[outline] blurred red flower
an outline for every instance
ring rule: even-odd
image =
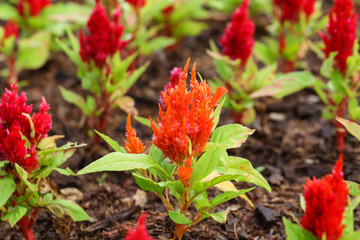
[[[135,8],[139,8],[143,7],[146,3],[146,1],[144,0],[124,0],[133,6]]]
[[[125,238],[125,240],[153,240],[153,238],[152,237],[148,235],[146,228],[146,222],[145,224],[146,218],[146,213],[144,213],[139,217],[138,221],[137,226],[135,230],[130,230]]]
[[[51,1],[49,0],[19,0],[18,4],[17,5],[17,9],[18,11],[21,16],[28,16],[26,15],[34,16],[39,15],[45,7],[51,5]]]
[[[227,26],[225,30],[223,35],[220,40],[220,44],[222,47],[222,53],[228,56],[233,60],[237,59],[241,59],[241,65],[245,67],[247,60],[251,54],[254,43],[253,37],[255,30],[255,25],[252,20],[248,19],[248,10],[249,2],[248,0],[244,0],[241,6],[237,8],[232,16],[232,20]]]
[[[97,67],[101,68],[105,66],[107,57],[113,55],[117,52],[121,50],[126,46],[126,41],[120,41],[125,27],[118,22],[121,16],[121,12],[119,6],[113,14],[112,20],[109,19],[106,13],[105,7],[102,6],[100,0],[96,0],[96,5],[87,23],[89,34],[85,36],[80,30],[80,55],[83,61],[90,63],[93,60]]]
[[[306,203],[306,210],[304,215],[301,219],[301,224],[303,228],[309,231],[322,240],[322,236],[326,234],[326,240],[338,240],[342,235],[343,229],[346,227],[342,223],[345,208],[347,204],[348,189],[346,183],[343,179],[344,174],[342,170],[343,164],[343,155],[341,155],[338,160],[332,172],[331,177],[329,174],[320,179],[313,178],[313,180],[308,179],[304,188],[305,189],[304,196]]]
[[[10,21],[7,21],[4,31],[4,34],[2,39],[0,45],[3,45],[5,40],[11,36],[14,36],[15,39],[18,39],[19,34],[18,31],[18,25],[16,21],[8,20]]]
[[[36,146],[47,134],[51,127],[52,123],[51,116],[48,112],[50,108],[43,97],[43,99],[39,109],[39,113],[34,113],[31,118],[34,125],[33,131],[31,127],[30,121],[26,115],[30,116],[31,111],[32,113],[32,105],[26,105],[27,98],[23,92],[18,95],[16,82],[11,87],[12,90],[5,89],[5,94],[1,97],[0,108],[0,160],[7,160],[11,162],[19,164],[21,166],[26,170],[30,172],[39,166],[37,155]],[[24,140],[22,136],[27,137],[28,143]]]
[[[314,11],[316,0],[273,0],[274,5],[276,8],[280,22],[283,24],[286,20],[292,23],[295,23],[299,21],[299,16],[301,12],[304,12],[307,18],[311,16]]]
[[[329,16],[329,22],[327,26],[327,34],[321,33],[320,34],[323,39],[325,46],[324,51],[327,58],[331,52],[337,52],[337,55],[335,56],[336,64],[337,69],[344,75],[346,74],[346,62],[348,57],[352,55],[353,51],[353,47],[356,39],[357,22],[358,16],[355,11],[353,1],[351,0],[334,0],[334,6],[330,9]]]

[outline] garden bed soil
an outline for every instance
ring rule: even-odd
[[[257,103],[258,114],[256,120],[250,127],[257,130],[240,148],[229,151],[230,155],[240,156],[250,160],[254,167],[264,167],[262,173],[272,186],[272,194],[259,187],[247,194],[250,200],[255,204],[253,208],[241,198],[237,198],[221,205],[215,210],[229,212],[226,224],[220,224],[211,219],[204,220],[189,230],[184,236],[183,240],[202,239],[237,239],[275,240],[286,239],[282,222],[283,216],[291,220],[293,216],[299,219],[303,213],[300,207],[300,200],[303,190],[302,186],[307,178],[313,176],[320,177],[330,172],[337,159],[334,130],[330,122],[321,118],[322,103],[312,90],[306,89],[282,100],[262,99]],[[38,239],[122,239],[130,228],[135,226],[137,217],[144,211],[148,212],[147,229],[154,239],[172,239],[173,225],[159,199],[153,194],[140,191],[130,173],[120,173],[92,174],[76,177],[66,177],[54,172],[50,178],[62,189],[68,189],[67,193],[61,193],[66,197],[76,199],[91,217],[90,221],[74,223],[70,218],[61,219],[42,210],[34,225],[34,233]],[[79,81],[76,77],[76,68],[63,53],[55,53],[47,64],[40,71],[23,71],[19,78],[27,80],[27,86],[23,88],[30,102],[37,108],[41,100],[41,96],[45,96],[52,108],[53,127],[49,134],[65,135],[59,144],[69,141],[88,143],[84,129],[85,121],[79,109],[63,100],[57,87],[61,86],[82,93]],[[206,80],[216,75],[210,56],[205,54],[209,38],[218,39],[225,24],[213,22],[211,28],[196,38],[185,38],[179,47],[175,52],[160,51],[150,56],[151,64],[146,72],[130,91],[129,95],[134,98],[140,116],[145,117],[150,116],[156,119],[158,110],[157,102],[160,91],[168,81],[170,70],[175,66],[182,67],[190,55],[192,63],[197,62],[197,69]],[[360,143],[347,133],[344,157],[344,167],[345,179],[360,182]],[[112,150],[104,143],[92,149],[85,147],[79,150],[66,164],[74,170],[97,159]],[[116,111],[106,133],[123,145],[126,114],[120,111]],[[9,240],[23,239],[19,227],[11,229],[8,223],[2,222],[0,226],[0,239]],[[152,129],[133,121],[133,127],[137,129],[139,136],[149,147],[151,140]],[[228,124],[233,122],[231,113],[223,109],[220,124]],[[312,72],[318,72],[319,63],[314,56],[308,56],[312,63]],[[359,209],[355,213],[355,228],[360,229]],[[249,187],[248,184],[236,183],[237,188]],[[208,195],[212,196],[219,191],[213,188]]]

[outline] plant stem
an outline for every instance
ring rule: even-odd
[[[17,223],[20,227],[21,231],[23,235],[26,240],[34,240],[35,238],[32,229],[32,225],[33,221],[32,220],[31,221],[29,216],[25,216]]]
[[[333,120],[333,123],[335,127],[336,133],[337,150],[340,154],[341,153],[344,151],[344,138],[347,132],[343,125],[339,122],[335,120]],[[345,109],[346,105],[346,99],[342,99],[342,100],[338,107],[336,112],[336,116],[343,118],[344,118]]]

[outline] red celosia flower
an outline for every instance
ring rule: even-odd
[[[25,16],[29,15],[31,16],[35,16],[41,13],[41,12],[46,6],[51,5],[51,1],[49,0],[19,0],[18,4],[17,5],[17,9],[20,15]]]
[[[327,34],[320,33],[325,45],[324,51],[327,57],[328,57],[331,52],[337,52],[335,59],[337,64],[336,68],[345,75],[346,73],[346,61],[348,57],[352,55],[354,45],[356,38],[357,22],[358,16],[355,11],[353,1],[351,0],[334,0],[334,6],[330,9],[329,16],[329,22],[327,26]]]
[[[165,84],[164,90],[164,92],[167,96],[169,92],[169,89],[174,88],[179,82],[182,71],[182,69],[177,67],[174,67],[171,72],[170,78],[170,82],[166,85]],[[160,100],[159,100],[162,107],[165,112],[166,109],[163,97],[162,98],[162,93],[160,96]]]
[[[228,56],[232,59],[240,59],[242,66],[245,66],[247,60],[251,54],[254,43],[253,37],[255,29],[255,25],[252,20],[248,19],[248,10],[249,2],[248,0],[244,0],[241,6],[237,8],[232,16],[232,21],[228,25],[223,35],[220,40],[220,43],[223,48],[222,53]]]
[[[124,27],[119,23],[119,19],[121,15],[120,8],[117,8],[113,15],[112,21],[107,17],[105,8],[101,4],[100,0],[96,0],[96,5],[87,23],[87,26],[89,31],[89,35],[84,35],[80,30],[80,53],[82,60],[89,63],[92,61],[99,67],[101,68],[105,65],[107,57],[113,55],[120,50],[125,47],[125,42],[121,41],[121,37],[123,33]]]
[[[7,22],[4,30],[4,34],[0,45],[3,45],[5,40],[11,36],[14,36],[16,40],[17,39],[18,39],[19,34],[18,31],[18,26],[16,21],[12,21],[10,20],[8,21]]]
[[[304,12],[307,18],[311,16],[314,11],[314,7],[316,2],[316,0],[273,0],[275,6],[279,12],[278,16],[281,23],[288,21],[292,23],[295,23],[299,21],[299,16],[301,12]]]
[[[131,127],[131,121],[130,119],[131,115],[129,112],[126,125],[126,134],[125,149],[128,153],[132,153],[137,154],[143,153],[145,147],[142,142],[137,136],[136,138],[136,130]]]
[[[163,14],[167,16],[168,16],[173,12],[174,8],[174,7],[175,6],[171,5],[167,7],[162,10]]]
[[[146,0],[124,0],[133,6],[135,8],[140,8],[144,6],[146,2],[144,1]]]
[[[145,225],[146,217],[146,213],[144,213],[139,217],[138,221],[137,226],[135,230],[130,230],[125,238],[127,240],[153,240],[153,238],[148,235],[146,228],[146,223]]]
[[[344,212],[347,202],[348,189],[346,183],[343,179],[342,165],[343,155],[341,155],[338,160],[332,172],[332,176],[327,175],[321,179],[314,178],[313,180],[308,179],[304,188],[305,190],[304,197],[306,201],[306,210],[304,215],[301,219],[301,223],[304,228],[305,229],[311,232],[316,236],[321,239],[324,234],[326,234],[326,240],[337,240],[342,236],[342,232],[345,226],[342,223]]]
[[[178,171],[178,175],[181,181],[185,187],[188,187],[189,185],[189,180],[191,179],[191,175],[193,171],[192,167],[191,169],[192,163],[192,158],[194,153],[193,151],[185,162],[184,166],[179,166]]]
[[[161,106],[159,106],[159,112],[160,118],[158,121],[158,126],[157,128],[150,117],[152,128],[154,132],[153,139],[153,143],[168,157],[174,162],[181,165],[189,153],[189,140],[191,141],[191,145],[195,156],[197,156],[203,152],[205,146],[209,139],[213,124],[213,119],[211,115],[214,107],[226,91],[225,87],[219,87],[212,96],[212,90],[204,80],[201,84],[197,83],[195,71],[196,65],[195,63],[192,70],[191,85],[191,91],[187,90],[186,82],[189,59],[180,78],[179,84],[169,90],[169,94],[162,93],[167,111],[162,110]]]
[[[47,103],[44,97],[42,97],[42,102],[39,107],[39,113],[35,113],[32,115],[32,119],[34,126],[35,134],[35,138],[38,142],[42,139],[47,136],[48,131],[51,129],[52,125],[52,121],[51,116],[48,112],[50,110],[50,106]]]
[[[15,82],[11,87],[12,91],[5,89],[5,94],[1,97],[0,108],[0,160],[7,160],[11,162],[16,163],[23,167],[26,170],[30,172],[39,166],[37,157],[36,144],[43,138],[47,136],[47,134],[51,127],[52,122],[51,117],[47,112],[50,108],[44,98],[39,108],[39,112],[32,115],[31,119],[34,125],[34,135],[32,132],[30,121],[24,114],[30,115],[32,109],[32,105],[26,105],[27,98],[23,92],[18,95],[17,90],[18,88]],[[22,135],[28,139],[29,143],[22,139]]]

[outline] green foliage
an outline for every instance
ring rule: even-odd
[[[74,148],[83,146],[71,143],[57,148],[55,141],[62,136],[53,136],[42,139],[37,148],[38,150],[37,154],[40,167],[30,173],[17,164],[13,164],[7,161],[0,161],[0,170],[3,174],[0,180],[0,214],[1,220],[9,222],[12,227],[25,216],[31,215],[35,208],[41,208],[45,207],[61,218],[65,214],[70,215],[74,221],[83,221],[90,218],[81,207],[69,200],[63,199],[54,199],[52,191],[55,191],[50,186],[50,193],[45,193],[39,189],[41,184],[47,181],[45,177],[49,175],[54,170],[67,176],[71,175],[75,175],[70,168],[62,169],[58,167],[67,160],[74,153]]]
[[[307,231],[300,226],[296,224],[292,223],[287,219],[284,216],[283,218],[283,222],[285,226],[286,239],[291,240],[318,240],[318,238],[316,237],[311,233]]]

